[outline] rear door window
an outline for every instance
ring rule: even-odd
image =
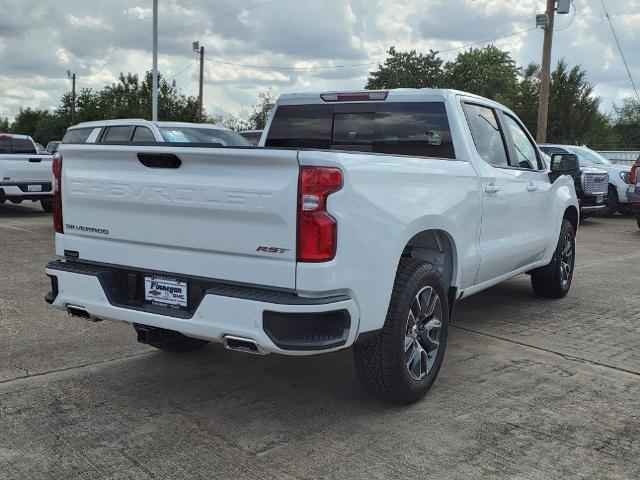
[[[6,154],[11,153],[11,137],[7,135],[0,135],[0,153],[2,153]]]
[[[94,128],[78,128],[76,129],[68,130],[64,136],[62,140],[63,143],[71,143],[69,144],[78,143],[85,143],[87,140],[93,129]]]
[[[113,126],[107,128],[101,143],[116,142],[129,142],[131,138],[132,126]]]
[[[445,106],[443,102],[383,102],[354,104],[278,106],[266,142],[267,147],[313,148],[342,150],[438,158],[456,158]]]

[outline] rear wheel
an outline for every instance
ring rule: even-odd
[[[134,325],[138,338],[138,342],[143,343],[164,351],[179,353],[187,353],[201,349],[209,343],[208,341],[189,337],[175,331],[141,325]]]
[[[373,395],[381,399],[401,403],[412,403],[423,397],[434,383],[443,361],[447,339],[449,319],[449,312],[446,289],[437,268],[431,264],[408,258],[401,261],[397,274],[385,323],[381,333],[374,339],[356,344],[354,348],[354,360],[359,379],[365,388]]]
[[[535,293],[540,296],[550,298],[562,298],[567,294],[571,286],[575,262],[575,233],[573,227],[569,221],[564,218],[556,250],[551,263],[546,267],[533,271],[531,276],[532,286]]]
[[[636,217],[638,228],[640,228],[640,216],[638,216]]]
[[[53,200],[49,199],[43,199],[41,200],[40,201],[41,207],[45,213],[52,213],[53,209]]]

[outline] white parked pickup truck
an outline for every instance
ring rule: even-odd
[[[32,138],[26,135],[6,134],[0,134],[0,204],[9,201],[16,204],[25,201],[40,201],[42,207],[45,212],[52,212],[52,185],[53,180],[52,173],[52,156],[48,154],[40,154]]]
[[[279,98],[261,141],[264,148],[240,147],[222,148],[201,144],[63,144],[53,162],[56,181],[54,224],[57,259],[45,267],[53,287],[45,299],[56,308],[85,319],[125,321],[134,325],[140,341],[169,351],[191,351],[213,341],[247,353],[316,354],[353,346],[356,368],[363,385],[373,394],[392,401],[411,402],[421,398],[433,384],[442,363],[454,302],[519,274],[530,273],[536,294],[556,299],[568,293],[573,275],[578,203],[571,173],[577,166],[576,156],[553,155],[549,167],[532,138],[512,112],[491,100],[455,91],[429,89],[286,95]]]

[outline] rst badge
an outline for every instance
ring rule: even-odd
[[[259,246],[258,246],[256,250],[258,252],[270,253],[277,254],[283,254],[291,249],[279,248],[280,247]]]

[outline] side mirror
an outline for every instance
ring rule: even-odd
[[[580,169],[580,167],[577,155],[573,154],[567,154],[555,153],[551,155],[551,167],[550,165],[551,172],[559,174],[570,174]]]

